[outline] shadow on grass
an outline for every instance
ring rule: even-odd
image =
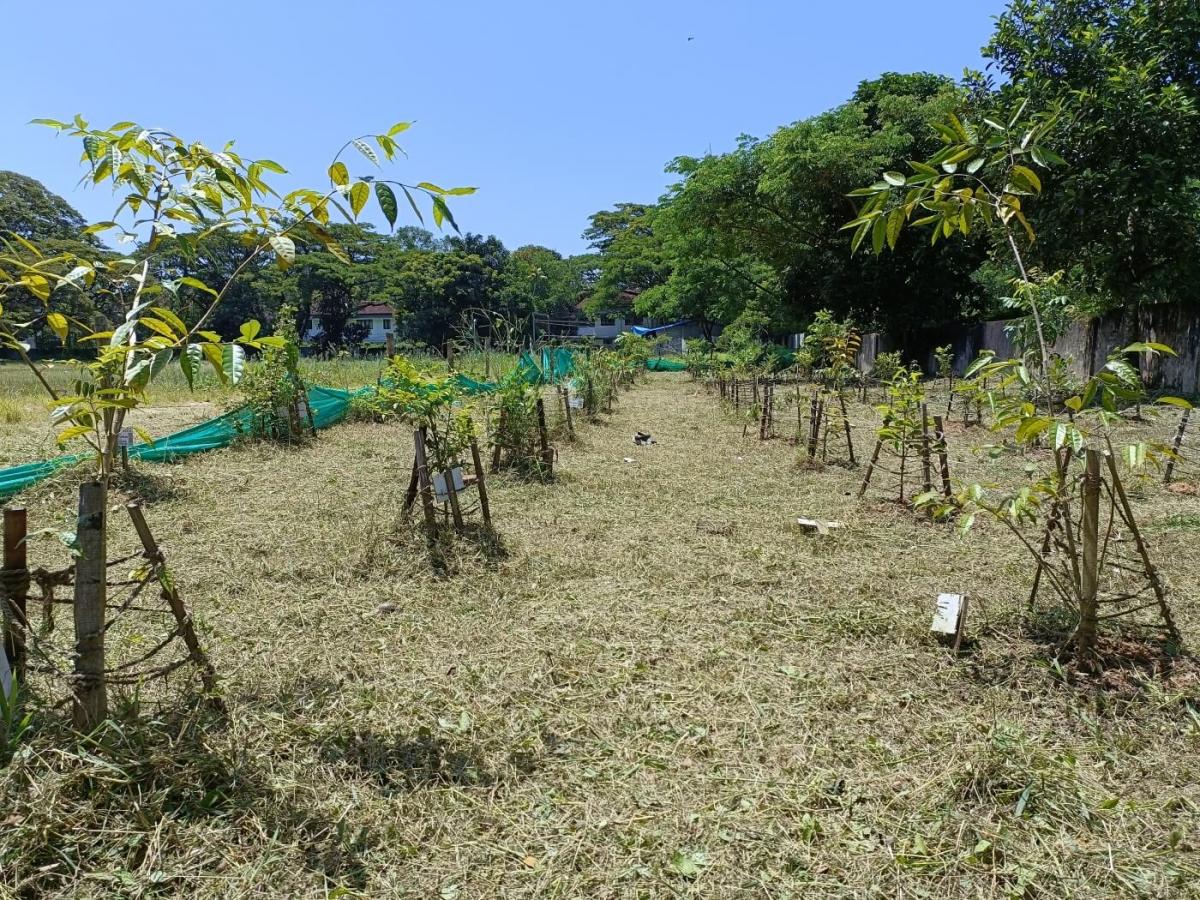
[[[369,828],[353,828],[275,788],[272,761],[244,743],[228,738],[229,720],[193,693],[177,697],[170,710],[151,717],[130,714],[135,705],[114,703],[110,719],[88,737],[70,730],[68,716],[52,713],[38,720],[25,750],[2,775],[6,803],[0,837],[0,886],[21,885],[13,896],[29,898],[73,893],[81,878],[111,882],[112,896],[143,896],[142,891],[189,894],[196,885],[185,877],[166,874],[170,869],[219,869],[225,858],[178,842],[187,827],[234,833],[222,839],[223,844],[251,843],[268,833],[296,846],[303,867],[324,882],[363,891],[370,875],[362,857],[376,846]],[[328,697],[336,684],[299,684],[274,708],[297,712]]]
[[[139,501],[148,505],[186,498],[189,494],[182,480],[167,473],[148,470],[135,463],[129,470],[118,469],[113,479],[113,488],[126,496],[130,501]]]
[[[329,763],[346,765],[359,775],[373,780],[385,791],[412,791],[435,786],[490,787],[499,782],[499,775],[486,766],[483,757],[423,728],[411,735],[382,734],[374,731],[357,729],[332,735],[322,742],[319,751],[322,760]]]

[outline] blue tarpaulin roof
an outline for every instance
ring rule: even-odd
[[[631,330],[635,335],[642,336],[651,335],[681,326],[689,324],[689,320],[682,320],[671,324],[653,327],[635,326],[631,326]]]

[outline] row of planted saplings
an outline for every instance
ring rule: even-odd
[[[890,498],[906,504],[919,491],[923,496],[935,493],[947,499],[951,494],[949,457],[944,416],[930,414],[918,377],[912,372],[902,372],[888,386],[882,424],[877,430],[875,444],[857,495],[864,498],[873,481],[878,486],[880,474],[891,476],[886,492]],[[845,390],[817,386],[808,394],[802,378],[789,374],[743,378],[732,374],[712,380],[723,403],[736,414],[744,411],[743,437],[748,431],[751,417],[757,422],[760,441],[774,438],[780,411],[790,403],[796,411],[795,443],[804,449],[808,461],[829,462],[832,453],[851,468],[858,465],[854,441],[854,427],[849,412]],[[789,399],[780,404],[779,395]]]
[[[487,475],[507,471],[544,481],[553,480],[558,451],[552,438],[557,433],[573,441],[576,435],[576,414],[591,418],[611,408],[618,390],[632,383],[630,366],[614,364],[618,354],[595,353],[568,382],[552,385],[553,401],[559,412],[552,426],[548,421],[547,401],[542,389],[511,378],[493,393],[482,396],[490,464],[486,466],[476,421],[466,397],[450,389],[442,391],[440,402],[420,408],[420,415],[403,416],[413,427],[413,460],[402,513],[409,518],[419,499],[432,551],[437,551],[436,536],[448,527],[461,534],[467,527],[468,517],[478,510],[485,530],[492,531],[491,506],[487,491]],[[422,379],[415,387],[430,394],[430,385],[445,387],[452,382],[452,376],[419,375],[406,366],[391,375],[411,380],[407,389],[412,395],[412,378]],[[469,505],[462,495],[473,488],[478,502]],[[381,387],[386,407],[395,390]]]

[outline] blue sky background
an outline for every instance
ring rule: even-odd
[[[128,119],[217,145],[233,137],[242,153],[279,160],[292,173],[282,186],[325,186],[328,159],[347,138],[413,118],[418,123],[400,139],[410,156],[390,170],[398,178],[480,187],[478,194],[454,202],[461,229],[496,234],[511,248],[537,242],[570,254],[585,249],[580,234],[590,213],[620,201],[654,201],[669,181],[662,168],[672,156],[730,149],[741,132],[757,136],[845,101],[859,81],[886,71],[931,71],[955,76],[983,65],[979,52],[1005,3],[872,0],[821,4],[805,0],[550,2],[388,2],[384,0],[183,3],[141,0],[101,5],[6,3],[0,73],[10,88],[0,109],[0,166],[34,176],[65,197],[90,220],[107,219],[115,204],[109,192],[79,187],[78,144],[26,123],[34,117],[67,118],[78,112],[97,125]]]

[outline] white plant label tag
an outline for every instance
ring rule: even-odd
[[[12,676],[6,654],[0,648],[0,690],[6,699],[11,698],[13,691]]]
[[[444,473],[435,473],[433,476],[433,484],[435,495],[435,499],[439,502],[449,502],[449,493],[447,489],[447,484]],[[462,467],[455,467],[451,472],[453,483],[456,493],[465,490],[465,485]]]
[[[572,409],[582,409],[584,405],[584,401],[582,397],[576,396],[569,397],[569,404]]]
[[[962,598],[960,594],[943,593],[938,595],[936,607],[931,627],[932,632],[955,636],[958,630],[958,626],[962,604]]]
[[[134,433],[132,428],[126,427],[127,428],[122,428],[118,435],[118,447],[123,448],[127,448],[133,445],[134,439]]]

